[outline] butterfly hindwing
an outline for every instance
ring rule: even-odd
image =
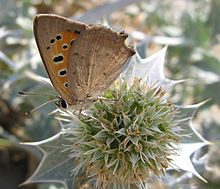
[[[98,95],[111,85],[121,72],[127,60],[135,53],[134,50],[129,47],[125,44],[125,40],[128,36],[124,32],[119,33],[100,25],[90,25],[77,40],[70,52],[68,68],[68,73],[67,77],[70,82],[70,87],[69,89],[72,95],[81,100]]]
[[[67,77],[67,72],[69,60],[70,50],[74,44],[74,42],[84,30],[86,30],[87,25],[80,23],[71,21],[62,17],[54,15],[41,14],[41,15],[35,17],[34,22],[34,33],[38,48],[48,74],[50,78],[52,83],[57,91],[65,101],[69,104],[73,104],[74,100],[71,95],[69,91],[69,85]]]

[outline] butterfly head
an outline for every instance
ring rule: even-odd
[[[68,104],[64,99],[60,98],[59,99],[57,103],[56,101],[56,105],[59,107],[60,107],[64,109],[68,109]]]

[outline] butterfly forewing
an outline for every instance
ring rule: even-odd
[[[73,104],[74,100],[71,95],[69,91],[69,85],[67,77],[67,66],[69,63],[70,49],[74,46],[74,42],[84,30],[86,30],[87,25],[80,23],[71,21],[62,17],[54,15],[47,15],[41,14],[43,15],[36,16],[34,20],[34,33],[38,48],[45,66],[48,74],[55,88],[64,100],[69,104]]]
[[[83,100],[89,97],[93,97],[98,95],[110,86],[114,80],[118,77],[122,70],[127,60],[135,53],[133,49],[129,48],[125,43],[125,39],[127,38],[127,34],[123,33],[119,33],[115,32],[108,28],[98,25],[90,25],[80,36],[75,42],[74,47],[70,52],[67,77],[70,85],[69,91],[76,99]]]

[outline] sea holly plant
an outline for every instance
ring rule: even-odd
[[[192,123],[193,116],[196,111],[203,103],[189,106],[183,106],[174,104],[171,97],[169,96],[169,92],[175,84],[179,84],[184,81],[174,81],[166,78],[164,74],[164,65],[167,46],[160,51],[146,59],[142,59],[137,52],[127,67],[115,83],[108,89],[104,93],[102,98],[86,109],[80,114],[74,112],[59,109],[56,111],[62,128],[58,134],[46,140],[27,144],[40,149],[45,154],[35,173],[23,184],[42,182],[53,182],[62,183],[68,189],[91,188],[107,188],[128,189],[132,188],[145,189],[150,178],[155,176],[159,178],[167,174],[165,172],[171,169],[182,170],[192,173],[201,179],[205,181],[199,174],[194,167],[190,158],[193,153],[209,143],[200,136],[195,130]]]

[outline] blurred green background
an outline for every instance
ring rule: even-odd
[[[173,100],[176,104],[194,104],[210,98],[208,102],[200,108],[194,120],[197,129],[206,139],[216,144],[208,148],[205,157],[207,163],[197,170],[209,183],[204,183],[197,179],[182,179],[175,188],[192,188],[216,189],[220,187],[220,101],[220,0],[147,0],[143,1],[137,0],[80,0],[65,0],[61,1],[43,0],[0,0],[0,189],[9,189],[24,188],[31,189],[62,188],[62,185],[46,184],[36,184],[18,187],[23,182],[33,173],[42,157],[41,152],[19,144],[21,142],[30,142],[43,140],[59,132],[60,126],[54,115],[47,115],[56,108],[53,104],[44,107],[30,115],[25,115],[26,112],[48,100],[48,97],[32,96],[25,97],[17,95],[19,91],[35,91],[55,93],[52,87],[47,86],[38,75],[48,77],[41,60],[33,37],[32,24],[33,17],[39,13],[52,13],[89,23],[107,23],[116,30],[124,30],[131,35],[140,55],[144,58],[156,52],[165,45],[169,45],[165,70],[166,76],[174,80],[187,79],[184,83],[177,85],[172,92]],[[155,180],[149,188],[170,188],[169,184],[161,183]],[[182,172],[171,176],[171,180],[186,173]]]

